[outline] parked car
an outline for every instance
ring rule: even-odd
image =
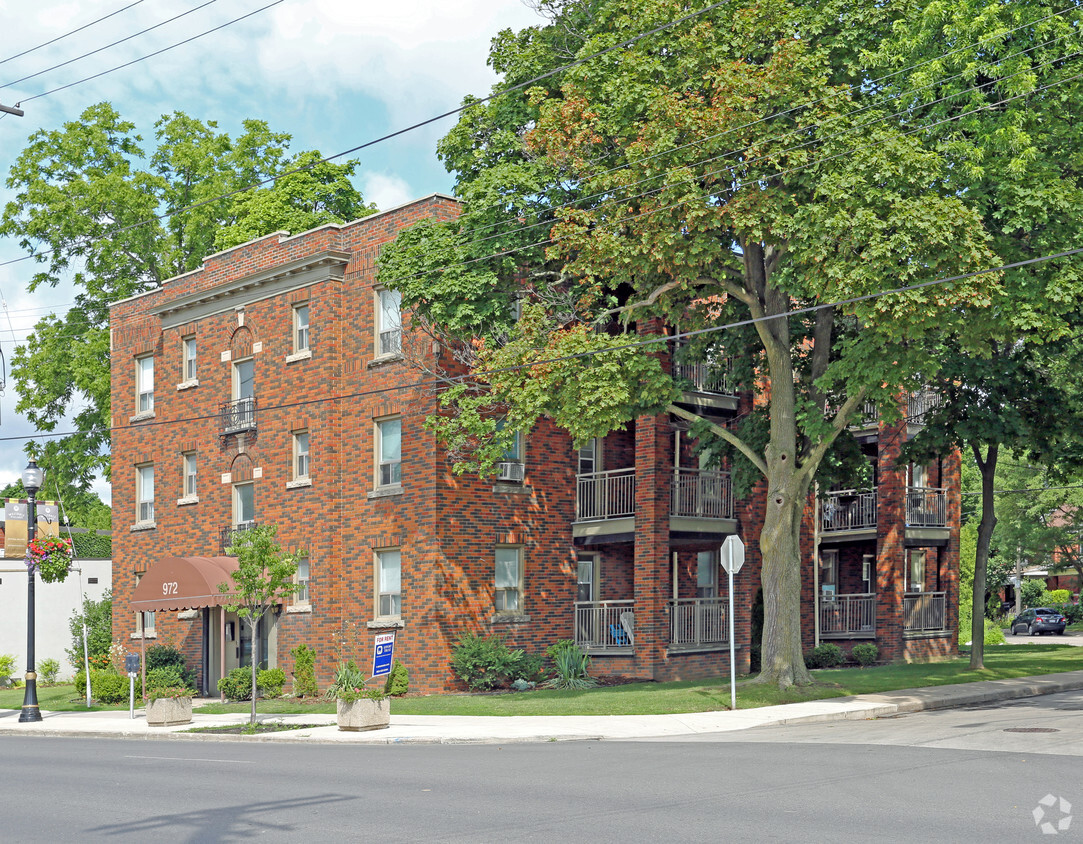
[[[1017,636],[1021,630],[1027,632],[1032,636],[1047,632],[1054,632],[1060,635],[1064,635],[1067,621],[1065,617],[1055,610],[1047,608],[1035,608],[1024,611],[1011,622],[1011,633]]]

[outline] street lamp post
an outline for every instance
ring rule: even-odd
[[[35,571],[28,567],[27,651],[27,668],[25,676],[25,691],[19,722],[38,722],[42,720],[37,698],[35,656]],[[27,495],[27,543],[32,542],[36,535],[36,494],[42,485],[44,474],[32,459],[22,474],[22,482]]]

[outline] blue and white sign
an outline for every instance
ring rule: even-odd
[[[390,675],[393,659],[395,635],[392,631],[391,633],[376,634],[375,638],[372,676],[376,677]]]

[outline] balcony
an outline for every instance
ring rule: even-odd
[[[715,597],[671,600],[668,604],[670,619],[669,641],[671,650],[712,649],[729,643],[726,599]]]
[[[923,425],[927,414],[940,405],[941,398],[939,393],[927,388],[920,391],[908,393],[906,417],[908,425]]]
[[[942,488],[908,487],[906,494],[906,523],[908,527],[927,528],[946,528],[947,522],[946,491]]]
[[[256,421],[257,405],[254,397],[247,397],[228,402],[219,406],[219,427],[220,435],[224,436],[256,430]]]
[[[672,372],[674,379],[682,389],[682,396],[678,403],[689,407],[707,412],[716,411],[725,411],[727,415],[736,410],[738,405],[737,395],[730,373],[730,363],[727,358],[716,362],[706,362],[690,363],[674,362]]]
[[[580,545],[604,542],[634,542],[636,503],[636,468],[626,468],[577,476],[575,523],[573,527],[573,536]],[[735,532],[731,478],[729,473],[686,468],[673,469],[669,512],[671,535],[678,539],[712,538]]]
[[[876,491],[872,489],[853,489],[829,492],[821,498],[821,531],[825,533],[850,532],[875,532],[877,525],[877,508]]]
[[[220,528],[220,552],[225,555],[227,549],[233,544],[235,535],[238,533],[251,530],[259,524],[254,521],[250,521],[227,527]]]
[[[576,644],[584,650],[593,654],[629,655],[634,652],[634,600],[610,600],[612,601],[574,602],[574,627]]]
[[[904,636],[941,635],[948,633],[946,607],[946,592],[926,592],[922,593],[908,593],[903,596],[903,620]]]
[[[820,639],[833,639],[875,638],[876,602],[875,593],[855,594],[822,595],[819,608]]]

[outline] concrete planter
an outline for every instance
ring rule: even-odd
[[[361,731],[388,728],[390,724],[390,701],[387,697],[381,700],[361,699],[350,702],[337,700],[337,721],[339,729],[345,731]]]
[[[146,708],[146,717],[148,725],[155,726],[168,726],[192,723],[192,697],[180,697],[178,698],[161,698],[148,702]]]

